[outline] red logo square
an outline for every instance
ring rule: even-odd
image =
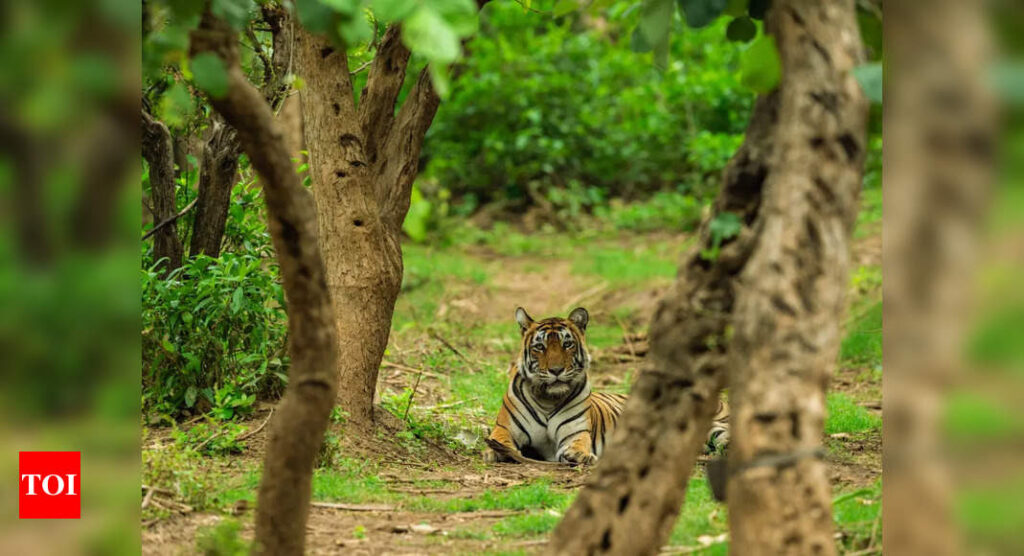
[[[80,452],[19,452],[19,519],[80,519],[81,479],[80,468]]]

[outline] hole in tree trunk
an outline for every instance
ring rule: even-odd
[[[611,542],[610,535],[611,531],[610,528],[605,530],[602,536],[601,543],[600,547],[602,551],[608,551],[611,546]]]
[[[618,513],[621,514],[625,511],[629,503],[630,499],[630,495],[626,494],[620,498],[618,508]]]
[[[341,170],[337,170],[336,169],[335,174],[338,178],[345,178],[347,175],[347,173]]]
[[[360,219],[354,219],[353,222],[354,226],[359,227],[360,227],[363,225],[363,221]]]

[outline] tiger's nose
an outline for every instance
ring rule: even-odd
[[[561,374],[565,369],[564,367],[549,367],[549,371],[552,375],[557,377],[557,376]]]

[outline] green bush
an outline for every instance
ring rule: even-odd
[[[219,259],[201,256],[187,260],[184,266],[163,279],[151,268],[142,272],[143,324],[143,401],[145,409],[175,418],[185,409],[204,412],[212,409],[214,416],[226,419],[249,410],[255,398],[279,395],[286,380],[286,318],[283,292],[278,280],[278,267],[270,260],[247,254],[224,253]]]
[[[521,205],[549,203],[569,217],[591,209],[612,197],[641,198],[666,188],[701,196],[714,192],[706,186],[708,177],[716,177],[737,146],[749,116],[753,94],[740,84],[738,71],[739,47],[724,40],[724,21],[702,30],[689,30],[673,35],[671,65],[663,74],[654,69],[649,56],[629,50],[629,35],[638,15],[627,3],[615,3],[606,12],[606,27],[587,25],[572,16],[554,19],[524,13],[513,3],[492,3],[483,9],[481,38],[472,42],[463,73],[454,81],[451,97],[443,102],[428,135],[424,155],[429,159],[420,187],[429,198],[447,190],[465,213],[494,200]]]

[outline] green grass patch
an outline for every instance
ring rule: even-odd
[[[854,316],[848,327],[847,331],[840,348],[840,364],[846,367],[865,365],[870,366],[880,366],[882,362],[882,300],[877,300],[866,304],[862,304],[854,309]]]
[[[491,528],[495,534],[500,537],[520,538],[544,535],[552,531],[557,525],[561,519],[561,515],[544,512],[538,512],[508,517],[498,522]]]
[[[714,500],[710,488],[702,471],[698,470],[690,479],[683,508],[668,540],[668,545],[679,546],[694,546],[698,545],[697,537],[704,535],[715,536],[728,531],[727,509],[725,505]],[[727,544],[723,543],[709,548],[709,554],[727,553]],[[718,552],[720,546],[722,551]]]
[[[838,392],[829,392],[826,399],[828,417],[825,423],[825,434],[848,433],[850,434],[880,429],[882,422],[881,418],[859,405],[848,395]]]
[[[375,464],[366,460],[360,460],[349,458],[339,458],[334,466],[329,469],[319,469],[315,471],[312,483],[312,496],[314,500],[359,503],[393,498],[393,494],[388,491],[385,483],[376,476],[377,469]]]
[[[448,513],[487,510],[522,510],[554,508],[560,510],[566,508],[576,493],[552,489],[549,481],[545,479],[538,481],[505,489],[485,491],[478,496],[467,498],[439,499],[423,496],[405,500],[402,504],[403,508],[413,511],[444,512]]]
[[[631,248],[617,245],[597,245],[581,246],[582,252],[573,258],[572,269],[575,274],[597,276],[616,288],[641,286],[648,287],[650,282],[661,279],[670,280],[675,277],[678,265],[678,246],[662,243],[654,245],[642,245]]]
[[[880,481],[873,486],[836,496],[833,500],[833,517],[837,530],[844,534],[840,544],[843,552],[865,550],[869,545],[878,547],[881,553],[881,525],[879,521],[881,515],[882,489]]]
[[[501,407],[502,399],[508,385],[507,366],[499,368],[489,366],[484,369],[476,372],[462,372],[449,374],[449,384],[452,400],[465,400],[467,404],[473,407],[482,408],[488,414],[496,414]]]
[[[882,190],[879,186],[878,188],[866,188],[861,191],[861,207],[857,219],[854,235],[854,239],[860,239],[880,232],[883,214],[882,205],[883,197]]]

